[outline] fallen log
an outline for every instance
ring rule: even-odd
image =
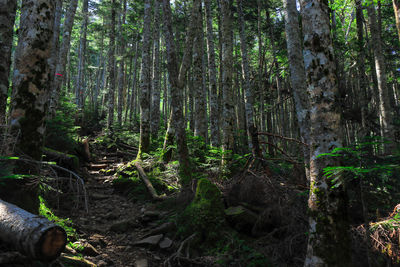
[[[49,262],[55,260],[61,253],[64,249],[67,242],[67,236],[64,229],[56,225],[43,217],[32,214],[10,203],[0,200],[0,240],[9,244],[24,255],[32,259]]]
[[[137,169],[139,173],[139,176],[145,185],[146,187],[153,199],[157,200],[161,200],[166,199],[166,196],[159,196],[148,178],[138,161],[137,160],[134,164]]]

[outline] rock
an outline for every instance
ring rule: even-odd
[[[110,226],[109,230],[115,232],[126,232],[130,230],[131,229],[136,226],[136,222],[131,219],[126,219],[128,220],[124,220],[116,222]]]
[[[149,234],[148,232],[147,236],[159,234],[165,234],[165,233],[174,231],[176,228],[176,227],[175,223],[171,222],[167,222],[149,231]]]
[[[166,249],[172,246],[173,242],[172,240],[168,238],[164,238],[159,244],[159,247],[162,249]]]
[[[93,194],[90,194],[90,197],[94,200],[99,200],[108,199],[109,197],[109,195],[99,194],[95,193],[91,193]]]
[[[160,213],[156,211],[144,211],[143,214],[143,216],[145,216],[153,218],[158,218],[160,217]]]
[[[84,247],[82,251],[83,254],[86,255],[91,256],[95,256],[99,255],[99,252],[89,243],[84,243],[83,245]]]
[[[250,210],[242,206],[237,206],[233,207],[230,207],[224,211],[227,219],[232,225],[236,230],[241,231],[249,232],[250,233],[258,218],[258,215]]]
[[[133,245],[145,245],[156,246],[160,241],[163,237],[163,234],[161,234],[159,235],[151,236],[146,238],[139,241],[134,242]]]
[[[106,267],[107,265],[107,263],[105,261],[101,260],[97,263],[97,267]]]
[[[135,261],[135,265],[133,266],[138,267],[148,267],[148,260],[146,259],[140,259]]]
[[[104,236],[97,234],[95,234],[91,236],[90,235],[89,239],[92,245],[93,244],[94,246],[98,246],[103,247],[107,245],[105,241],[104,240]]]

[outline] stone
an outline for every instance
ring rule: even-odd
[[[258,215],[250,210],[242,206],[233,206],[235,207],[230,207],[224,211],[227,219],[232,225],[236,230],[240,231],[251,232],[251,230],[255,224],[258,218]]]
[[[173,243],[174,242],[170,239],[166,237],[167,238],[165,238],[159,243],[159,247],[162,249],[166,249],[171,247]]]
[[[101,260],[97,263],[97,267],[106,267],[107,265],[107,263],[105,261]]]
[[[135,261],[135,265],[133,266],[138,267],[148,267],[148,260],[146,259],[140,259]]]
[[[144,239],[134,242],[133,245],[137,245],[141,246],[142,245],[146,246],[147,245],[152,246],[156,246],[160,241],[163,237],[163,234],[159,234],[161,235],[156,235],[148,237]]]
[[[115,232],[119,232],[121,233],[126,232],[135,227],[136,223],[131,219],[127,219],[129,220],[124,220],[113,223],[110,227],[109,230]]]

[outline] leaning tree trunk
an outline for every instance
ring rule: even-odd
[[[323,171],[326,167],[338,165],[334,157],[320,156],[321,154],[331,152],[333,148],[341,147],[340,115],[335,98],[338,92],[338,83],[335,70],[334,53],[330,36],[329,7],[327,1],[307,0],[302,3],[302,17],[304,36],[304,63],[306,72],[307,88],[310,99],[310,157],[310,192],[308,202],[310,221],[308,246],[305,266],[309,267],[322,266],[348,266],[350,261],[350,251],[348,231],[349,227],[347,219],[346,193],[343,184],[334,189],[332,179],[325,176]]]
[[[20,252],[30,258],[43,261],[53,261],[59,256],[64,249],[67,242],[67,236],[63,228],[60,227],[51,222],[47,219],[30,213],[10,203],[0,200],[0,239],[4,242],[10,244]]]
[[[145,3],[144,19],[143,24],[143,37],[141,74],[140,79],[140,139],[138,157],[140,157],[142,153],[148,153],[150,149],[150,95],[151,85],[150,76],[151,72],[150,67],[151,31],[151,0],[146,0]]]
[[[296,109],[296,113],[302,141],[308,146],[303,146],[303,151],[306,174],[307,180],[309,180],[309,174],[310,152],[309,148],[310,126],[309,96],[307,90],[306,79],[304,67],[303,55],[301,49],[301,44],[299,24],[299,14],[296,7],[296,0],[285,0],[284,4],[286,7],[285,19],[286,23],[285,25],[288,55],[290,66],[290,76],[292,92],[294,99]]]
[[[208,68],[209,72],[209,81],[210,107],[210,137],[211,145],[215,147],[219,146],[219,121],[218,102],[217,79],[216,59],[215,50],[213,28],[213,17],[211,5],[211,0],[204,0],[206,15],[207,39]]]
[[[25,154],[36,160],[41,160],[45,128],[45,120],[48,109],[48,100],[51,89],[51,75],[48,60],[50,56],[54,19],[54,10],[53,1],[49,0],[24,0],[22,3],[19,34],[19,41],[16,51],[15,68],[13,80],[13,88],[14,96],[12,102],[12,108],[11,119],[19,123],[21,131],[21,135],[18,141],[18,148]]]
[[[17,1],[13,0],[4,0],[0,2],[0,10],[2,11],[0,14],[0,124],[6,124],[6,109],[8,93],[9,85],[9,80],[11,61],[11,54],[13,37],[13,33],[16,10],[17,5]]]

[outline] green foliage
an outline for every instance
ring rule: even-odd
[[[67,235],[67,239],[71,247],[72,242],[78,239],[79,237],[77,233],[76,229],[73,228],[73,224],[71,220],[71,219],[68,218],[64,219],[60,218],[53,213],[46,202],[43,197],[39,196],[40,203],[39,210],[39,214],[45,217],[49,220],[53,222],[61,227],[66,231]]]
[[[56,150],[60,151],[75,152],[73,151],[79,147],[77,143],[79,126],[75,126],[75,119],[74,115],[77,114],[77,109],[75,104],[71,103],[67,95],[60,98],[59,108],[57,109],[55,117],[47,121],[46,129],[45,146],[52,148]]]

